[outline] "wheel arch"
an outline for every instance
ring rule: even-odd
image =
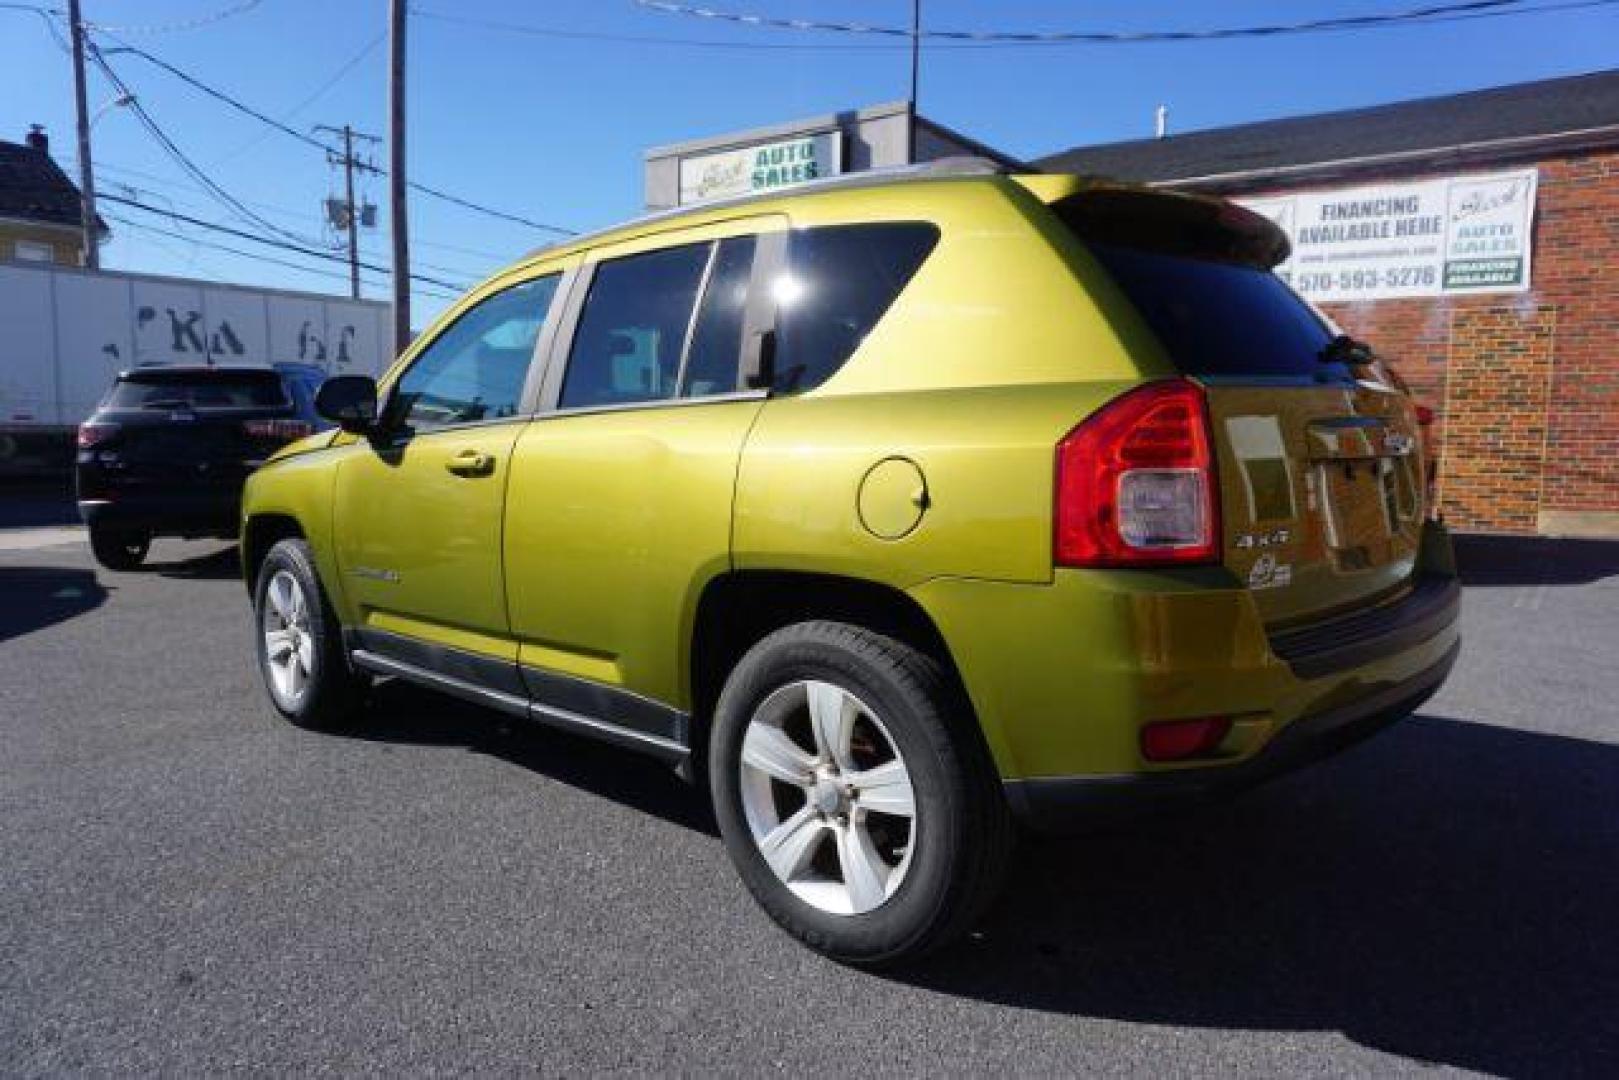
[[[307,539],[307,534],[299,521],[292,515],[278,512],[266,512],[252,515],[244,523],[240,544],[240,559],[243,578],[250,592],[254,589],[264,560],[273,546],[284,539]]]
[[[898,587],[866,579],[814,572],[748,569],[725,572],[707,582],[696,604],[689,640],[688,671],[692,720],[691,737],[693,763],[705,762],[713,710],[729,672],[752,645],[781,627],[812,620],[829,620],[861,626],[908,644],[940,664],[960,707],[957,713],[965,721],[959,734],[993,763],[994,759],[950,649],[934,620],[916,599]]]

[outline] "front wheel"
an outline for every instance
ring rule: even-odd
[[[708,768],[716,814],[729,853],[756,900],[784,929],[813,948],[843,962],[877,966],[910,959],[947,942],[965,930],[995,896],[1010,852],[1012,825],[993,770],[971,730],[972,717],[937,662],[901,642],[852,625],[810,621],[780,630],[757,643],[731,673],[716,709]]]
[[[350,669],[342,644],[340,627],[319,583],[307,543],[290,538],[274,544],[261,566],[255,589],[258,657],[267,690],[277,711],[297,725],[318,730],[341,727],[352,718],[361,702],[368,681]]]
[[[89,535],[92,552],[98,563],[109,569],[119,571],[131,571],[139,567],[149,551],[151,539],[149,535],[140,531],[98,524],[90,526]]]

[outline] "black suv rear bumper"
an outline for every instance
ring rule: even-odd
[[[133,494],[119,492],[106,499],[79,499],[78,504],[80,516],[87,525],[136,530],[156,536],[235,538],[239,529],[240,493],[235,491],[182,494]]]
[[[1460,648],[1459,639],[1438,662],[1411,678],[1345,706],[1301,718],[1288,725],[1255,756],[1237,764],[1163,772],[1107,776],[1033,778],[1002,782],[1008,802],[1017,818],[1039,831],[1065,831],[1129,817],[1155,807],[1183,805],[1249,787],[1339,752],[1412,713],[1437,691],[1453,667]],[[1457,596],[1449,596],[1447,625],[1456,618]]]

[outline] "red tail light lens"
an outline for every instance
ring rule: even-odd
[[[1219,521],[1211,433],[1203,390],[1189,381],[1176,380],[1147,384],[1118,397],[1071,432],[1058,446],[1055,517],[1055,560],[1060,565],[1079,567],[1114,567],[1200,564],[1218,561]]]
[[[99,423],[85,423],[80,425],[77,430],[77,447],[82,450],[91,449],[111,438],[117,430],[116,425]]]
[[[1149,761],[1176,761],[1205,756],[1214,751],[1230,732],[1233,723],[1229,718],[1215,717],[1150,723],[1142,728],[1140,738],[1142,754]]]
[[[311,435],[314,430],[313,425],[304,421],[288,419],[246,420],[243,425],[244,432],[250,437],[265,439],[275,439],[288,442]]]
[[[1436,418],[1434,410],[1430,407],[1425,405],[1419,405],[1415,406],[1416,421],[1420,426],[1425,427],[1431,426],[1434,422]]]

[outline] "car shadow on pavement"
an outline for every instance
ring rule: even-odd
[[[239,579],[241,572],[238,546],[233,543],[228,546],[206,554],[167,562],[149,561],[143,569],[169,578],[203,580],[216,580]]]
[[[0,566],[0,641],[8,640],[78,616],[99,606],[105,601],[108,591],[89,570],[56,567]]]
[[[1619,788],[1619,746],[1430,716],[1417,716],[1344,757],[1227,803],[1105,833],[1025,843],[1001,904],[969,941],[896,976],[937,991],[1030,1009],[1180,1027],[1341,1032],[1362,1045],[1409,1058],[1503,1075],[1619,1074]]]
[[[372,691],[362,719],[341,736],[373,741],[460,748],[494,757],[546,777],[684,827],[718,837],[718,831],[707,801],[668,767],[649,758],[533,722],[511,717],[397,680],[380,682]]]
[[[1495,587],[1584,584],[1619,575],[1619,541],[1588,539],[1559,539],[1523,536],[1487,535],[1458,535],[1453,538],[1458,570],[1464,585],[1471,587]]]

